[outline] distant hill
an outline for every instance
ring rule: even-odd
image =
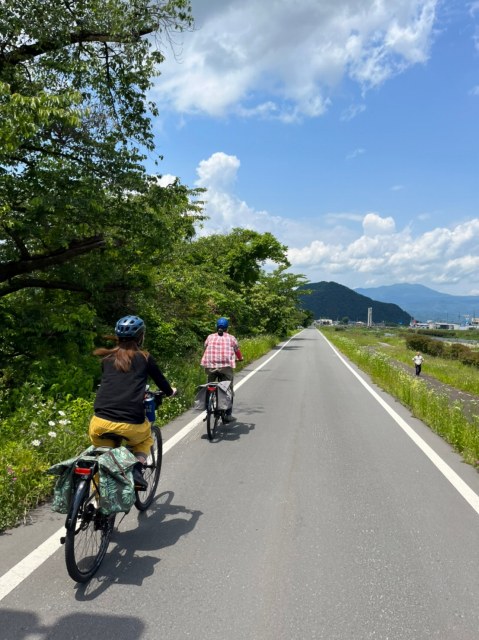
[[[372,307],[372,323],[380,323],[409,325],[411,319],[410,315],[401,309],[399,305],[377,301],[358,293],[353,290],[334,282],[324,282],[303,285],[299,288],[313,291],[310,295],[301,296],[301,303],[304,309],[310,310],[314,315],[315,319],[324,318],[335,320],[340,320],[347,316],[351,322],[359,321],[366,323],[368,318],[368,308]]]
[[[464,323],[465,316],[474,317],[479,316],[479,296],[456,296],[439,292],[422,285],[412,284],[397,284],[372,288],[355,288],[356,292],[362,295],[370,296],[379,301],[396,304],[413,316],[417,321],[425,321],[429,320],[447,322]]]

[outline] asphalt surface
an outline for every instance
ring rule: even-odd
[[[240,373],[235,405],[237,422],[222,429],[217,441],[210,443],[201,423],[166,453],[156,502],[145,515],[132,510],[119,525],[100,570],[88,585],[76,585],[67,574],[60,547],[0,600],[0,639],[5,640],[46,640],[90,638],[105,640],[204,640],[431,640],[476,640],[479,636],[479,515],[474,501],[479,493],[479,477],[444,442],[336,354],[319,332],[309,328]],[[32,523],[0,537],[0,572],[9,576],[19,561],[59,529],[64,519],[43,508],[33,514]],[[163,430],[166,442],[199,414],[190,411]],[[469,502],[447,474],[445,468],[470,488]],[[433,463],[418,442],[432,449],[440,462]],[[406,423],[418,437],[415,443],[400,423]],[[263,368],[248,378],[258,364]]]

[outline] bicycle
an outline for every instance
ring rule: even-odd
[[[212,441],[215,437],[220,420],[226,425],[225,415],[226,417],[226,410],[218,408],[219,401],[218,400],[218,382],[208,382],[207,384],[205,404],[206,406],[206,416],[203,421],[206,421],[208,439]]]
[[[101,512],[99,505],[99,470],[98,457],[113,447],[96,447],[92,452],[76,461],[73,473],[73,493],[65,524],[66,534],[61,540],[65,547],[65,560],[68,573],[73,580],[81,583],[88,582],[97,571],[106,554],[115,523],[116,513],[108,515]],[[146,414],[151,423],[151,431],[153,443],[145,465],[143,475],[148,487],[143,490],[135,487],[135,507],[140,511],[144,511],[151,505],[159,482],[162,460],[162,438],[160,429],[154,424],[156,409],[161,404],[164,393],[147,389],[145,393]],[[122,445],[125,439],[114,433],[105,433],[102,437],[116,442],[114,448]]]

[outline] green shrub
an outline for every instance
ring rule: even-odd
[[[445,350],[445,346],[443,342],[430,338],[426,336],[413,334],[413,335],[410,334],[405,337],[407,348],[412,350],[421,352],[435,357],[442,356]]]
[[[25,519],[29,510],[37,506],[44,498],[50,494],[53,483],[51,478],[44,473],[45,465],[42,459],[35,450],[30,450],[20,443],[10,443],[0,453],[0,530],[13,526],[21,519]]]
[[[414,351],[419,351],[423,353],[428,353],[428,347],[431,339],[421,335],[415,334],[409,334],[405,336],[405,340],[407,348]]]
[[[427,350],[425,353],[434,357],[441,357],[447,354],[447,346],[442,342],[434,340],[430,340],[428,343]]]
[[[460,359],[463,364],[479,368],[479,352],[475,351],[469,350],[469,352],[463,355]]]
[[[467,346],[460,343],[452,343],[449,347],[445,354],[445,357],[462,361],[471,353],[471,349]]]

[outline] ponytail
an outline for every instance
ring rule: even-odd
[[[128,372],[131,368],[132,362],[137,353],[141,353],[146,358],[148,357],[148,353],[140,349],[137,339],[129,339],[125,340],[121,340],[117,346],[111,349],[103,348],[98,348],[92,354],[100,356],[104,359],[112,359],[114,368],[119,371],[124,372]]]

